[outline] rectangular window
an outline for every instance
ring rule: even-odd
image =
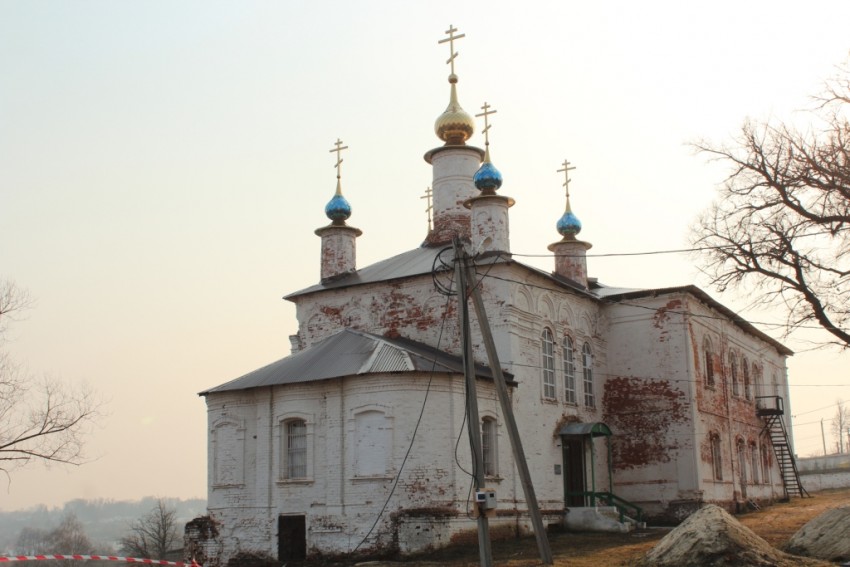
[[[303,478],[307,478],[307,432],[306,423],[302,420],[294,420],[285,423],[286,439],[286,470],[285,478],[292,479]]]
[[[563,364],[565,395],[565,403],[577,404],[576,380],[575,371],[575,360],[574,347],[571,338],[568,336],[564,338],[563,347]]]

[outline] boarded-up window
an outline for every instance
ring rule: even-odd
[[[355,414],[355,475],[363,477],[374,476],[383,476],[387,475],[391,446],[391,432],[390,422],[382,411],[370,410]]]
[[[224,422],[214,427],[212,434],[213,469],[214,485],[238,485],[243,483],[244,465],[244,431],[234,422]]]

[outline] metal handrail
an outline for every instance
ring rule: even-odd
[[[643,522],[643,510],[638,506],[610,492],[601,492],[586,491],[582,492],[567,492],[565,496],[580,496],[586,498],[590,498],[591,502],[591,506],[596,506],[596,500],[597,498],[611,506],[615,507],[618,511],[620,518],[620,522],[623,522],[627,511],[633,512],[635,521],[639,522]]]

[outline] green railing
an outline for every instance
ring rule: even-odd
[[[596,506],[597,499],[606,505],[615,507],[618,511],[621,524],[626,516],[639,523],[643,521],[643,512],[640,507],[621,498],[610,492],[568,492],[566,495],[568,501],[570,496],[578,496],[583,497],[586,503],[589,499],[591,506]]]

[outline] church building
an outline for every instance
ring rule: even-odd
[[[287,562],[319,554],[412,553],[477,539],[471,459],[466,433],[467,405],[453,242],[457,237],[472,257],[476,277],[544,523],[567,526],[579,510],[615,509],[618,517],[608,523],[626,530],[637,521],[677,523],[707,502],[734,510],[795,495],[799,489],[790,444],[786,358],[793,353],[693,285],[641,290],[608,286],[587,275],[589,242],[578,239],[583,227],[570,205],[570,162],[561,164],[566,195],[563,215],[552,217],[551,273],[519,262],[511,255],[509,213],[515,200],[501,193],[502,178],[489,153],[489,106],[483,106],[485,150],[469,144],[477,123],[460,105],[453,43],[461,37],[451,27],[444,42],[451,47],[448,106],[434,123],[438,146],[423,155],[432,170],[433,223],[421,246],[367,266],[356,265],[358,229],[351,225],[352,208],[342,191],[340,141],[335,145],[338,184],[324,211],[330,222],[315,231],[320,240],[320,281],[284,297],[296,305],[298,332],[291,337],[292,354],[229,382],[200,392],[208,407],[208,512],[216,527],[212,548],[220,563],[240,551],[265,552]],[[497,503],[489,524],[493,538],[528,534],[532,525],[479,325],[471,318],[484,478]]]

